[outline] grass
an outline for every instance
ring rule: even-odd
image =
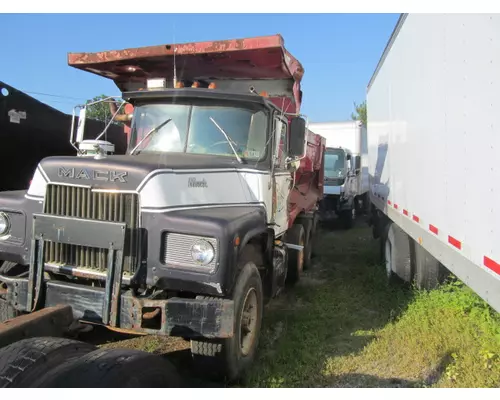
[[[387,285],[385,278],[385,272],[379,261],[379,242],[372,239],[370,230],[364,228],[358,228],[345,232],[338,231],[323,234],[317,246],[319,253],[316,264],[297,288],[270,308],[266,317],[267,334],[263,339],[259,360],[245,381],[245,386],[260,387],[500,387],[500,316],[468,288],[459,282],[452,280],[436,290],[428,292],[398,285]],[[275,338],[278,329],[280,338]]]
[[[345,231],[325,231],[320,234],[316,248],[318,254],[312,267],[295,287],[271,302],[266,308],[258,358],[254,366],[239,386],[256,387],[500,387],[500,316],[469,289],[456,280],[451,280],[437,290],[426,292],[399,285],[388,285],[379,258],[379,243],[371,238],[370,230],[364,227]],[[169,345],[176,350],[188,348],[188,343],[153,337],[141,337],[127,341],[127,346],[161,354],[169,352]],[[112,345],[125,345],[123,341]]]

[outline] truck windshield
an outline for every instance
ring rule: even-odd
[[[267,115],[263,110],[229,106],[170,104],[148,104],[135,106],[132,127],[130,148],[134,148],[152,129],[160,125],[167,119],[171,120],[144,140],[134,153],[145,152],[180,152],[235,157],[235,152],[241,159],[258,161],[266,155],[267,129]]]
[[[324,173],[325,177],[332,178],[344,177],[346,172],[345,167],[345,152],[341,149],[328,149],[325,153],[325,162]]]

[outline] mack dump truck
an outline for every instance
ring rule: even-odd
[[[498,68],[500,61],[500,17],[496,14],[463,14],[411,15],[404,14],[400,18],[370,82],[367,95],[370,187],[374,235],[381,238],[381,247],[389,277],[393,276],[429,289],[435,287],[451,272],[472,289],[496,310],[500,312],[500,249],[497,238],[500,214],[496,201],[500,192],[497,166],[500,125],[497,111],[499,79]]]
[[[325,138],[310,132],[301,113],[303,67],[285,48],[282,36],[273,36],[212,42],[165,45],[96,53],[69,53],[68,65],[112,79],[122,93],[123,103],[111,107],[114,111],[125,107],[129,142],[126,155],[109,155],[109,143],[100,139],[91,143],[95,151],[82,150],[86,107],[81,107],[79,123],[71,127],[71,141],[78,155],[72,157],[48,157],[39,162],[28,190],[0,193],[0,259],[5,261],[0,270],[1,319],[16,317],[11,321],[46,321],[46,316],[59,311],[60,321],[76,320],[134,333],[177,336],[191,341],[192,357],[232,380],[242,376],[253,361],[260,336],[263,305],[282,291],[286,284],[296,283],[309,263],[318,219],[318,204],[323,195]],[[64,384],[69,384],[72,366],[65,367]],[[70,308],[70,318],[60,310]]]
[[[338,216],[344,228],[351,228],[356,215],[369,210],[369,182],[368,165],[367,132],[366,128],[361,121],[337,121],[333,122],[322,122],[309,124],[310,129],[326,138],[325,166],[324,197],[320,205],[320,211],[323,218],[328,218],[333,212]]]

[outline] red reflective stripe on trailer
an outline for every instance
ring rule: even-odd
[[[388,205],[392,205],[392,202],[389,200],[387,201]]]
[[[461,242],[451,236],[448,236],[448,242],[452,245],[458,249],[461,249],[462,245]]]
[[[491,270],[500,275],[500,264],[499,264],[486,256],[484,256],[484,265]]]
[[[429,230],[435,234],[437,235],[438,233],[438,228],[434,226],[431,223],[429,226]]]
[[[418,216],[414,215],[413,214],[413,219],[415,222],[419,222],[420,220]]]
[[[404,209],[403,212],[404,215],[408,216],[409,215],[408,211]]]
[[[394,204],[394,208],[397,209],[398,209],[398,204]]]

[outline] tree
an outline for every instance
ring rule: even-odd
[[[110,110],[109,103],[110,99],[107,101],[94,104],[87,106],[86,116],[87,118],[97,120],[105,123],[109,122],[113,115]],[[91,100],[87,101],[87,104],[109,97],[103,94],[95,97]],[[124,114],[124,110],[122,106],[119,114]],[[113,121],[114,124],[121,124],[121,122]]]
[[[367,114],[366,101],[364,101],[359,105],[354,102],[355,113],[352,113],[351,116],[352,120],[358,120],[362,121],[365,126],[367,125]]]

